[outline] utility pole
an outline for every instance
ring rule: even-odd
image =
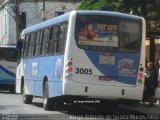
[[[16,18],[15,17],[16,23],[16,40],[18,43],[20,36],[20,18],[19,5],[19,0],[15,0],[15,6]]]
[[[42,18],[44,22],[46,20],[45,15],[45,0],[43,0],[43,4],[42,13]]]

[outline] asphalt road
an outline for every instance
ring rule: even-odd
[[[96,110],[96,108],[92,106],[88,106],[82,105],[78,109],[71,106],[63,106],[63,107],[56,110],[49,111],[45,111],[43,108],[42,101],[44,99],[40,98],[34,98],[32,104],[24,104],[22,101],[22,95],[18,94],[12,94],[7,91],[0,91],[0,120],[88,120],[86,119],[93,120],[115,120],[115,117],[117,120],[122,119],[128,119],[128,114],[135,114],[133,113],[138,114],[135,111],[130,111],[122,109],[115,111],[115,114],[112,115],[108,114],[104,111],[106,113],[101,113],[101,112]]]
[[[9,92],[5,91],[1,91],[0,94],[0,114],[54,114],[52,113],[56,114],[60,114],[60,112],[52,111],[47,111],[43,110],[42,105],[42,99],[40,98],[35,98],[33,99],[33,103],[31,104],[24,104],[22,100],[22,95],[18,94],[10,94]]]
[[[81,106],[79,110],[73,109],[69,106],[64,106],[64,107],[57,110],[58,111],[51,110],[53,111],[46,111],[43,109],[42,100],[44,99],[40,98],[34,98],[32,104],[24,104],[22,100],[22,95],[18,94],[12,94],[7,91],[2,91],[1,89],[0,94],[0,120],[84,120],[88,119],[92,120],[110,120],[110,116],[102,115],[97,113],[94,107],[83,106],[83,105]]]

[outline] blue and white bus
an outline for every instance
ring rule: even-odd
[[[43,106],[46,111],[53,107],[52,105],[60,101],[60,99],[64,101],[72,101],[76,102],[76,99],[97,98],[105,100],[140,100],[142,99],[144,83],[145,53],[145,20],[141,17],[121,13],[102,11],[73,11],[57,17],[56,17],[23,30],[22,35],[22,39],[23,45],[21,50],[22,54],[18,68],[17,66],[16,89],[17,93],[23,93],[23,97],[24,103],[31,103],[34,95],[35,96],[43,97]]]
[[[2,45],[4,46],[0,46],[0,89],[7,89],[11,91],[12,93],[15,92],[16,75],[16,68],[17,64],[16,57],[16,46],[14,45]]]

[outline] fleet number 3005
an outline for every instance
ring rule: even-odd
[[[76,74],[87,74],[85,75],[89,74],[87,75],[92,75],[92,69],[82,68],[76,68],[75,73]]]

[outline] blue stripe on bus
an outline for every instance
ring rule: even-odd
[[[12,79],[0,78],[0,84],[15,84],[15,79]]]
[[[113,53],[113,54],[111,53],[114,58],[115,56],[115,63],[114,65],[108,64],[100,64],[99,61],[99,56],[105,54],[105,52],[103,51],[99,51],[95,52],[92,50],[84,50],[86,54],[92,63],[100,72],[106,76],[109,76],[114,80],[118,82],[124,83],[127,84],[136,85],[138,73],[138,69],[140,57],[139,52],[135,54],[130,54],[124,53],[120,55],[119,53]],[[134,72],[129,75],[126,74],[126,76],[123,72],[121,75],[119,68],[118,69],[120,62],[121,61],[123,60],[133,60],[134,62],[133,66],[133,70],[135,70],[135,72]]]
[[[25,73],[25,82],[28,89],[30,95],[31,94],[36,96],[40,96],[43,97],[43,81],[45,77],[47,77],[49,84],[48,83],[49,91],[49,97],[61,96],[62,94],[62,87],[63,69],[64,55],[59,55],[57,56],[52,56],[44,57],[29,59],[25,59],[23,63],[26,64]],[[38,72],[33,72],[36,71]],[[34,64],[36,65],[33,65]]]
[[[0,69],[5,73],[9,75],[10,75],[10,76],[15,78],[16,76],[16,74],[8,70],[2,66],[0,64]]]

